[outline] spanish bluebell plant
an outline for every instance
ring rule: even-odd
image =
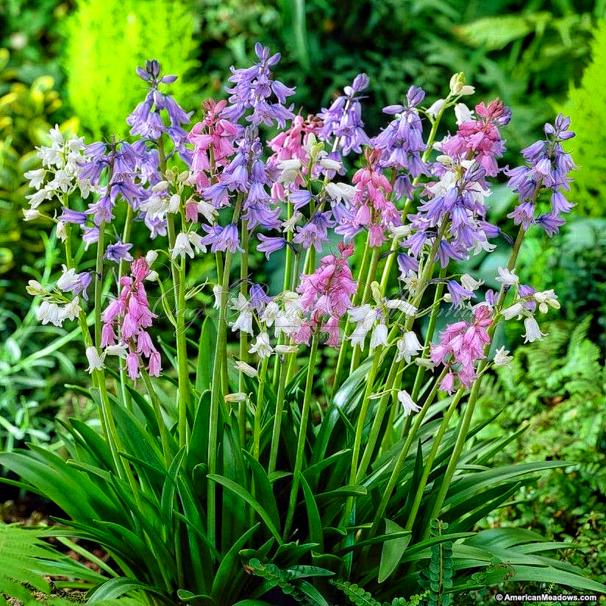
[[[510,111],[499,99],[470,108],[462,100],[475,92],[460,73],[453,76],[447,96],[428,106],[422,89],[412,86],[403,102],[383,109],[389,120],[378,136],[365,133],[362,108],[369,78],[361,73],[328,108],[306,118],[287,101],[294,91],[274,77],[280,56],[257,44],[255,65],[231,71],[226,100],[205,100],[200,117],[185,112],[168,93],[175,76],[163,75],[157,60],[136,71],[149,89],[127,120],[131,138],[89,144],[52,129],[48,146],[38,149],[42,167],[27,174],[32,190],[25,220],[50,220],[65,249],[64,261],[53,283],[29,282],[29,292],[39,298],[38,320],[59,326],[78,321],[101,424],[100,434],[77,420],[65,424],[69,464],[41,449],[0,455],[0,462],[21,475],[22,482],[63,506],[74,534],[98,541],[108,550],[120,573],[92,590],[90,602],[134,591],[151,603],[268,604],[280,589],[298,603],[333,604],[355,596],[354,582],[383,601],[418,593],[425,600],[432,545],[449,544],[455,573],[445,593],[469,590],[513,576],[521,581],[537,578],[597,591],[603,587],[572,567],[542,552],[537,535],[511,541],[507,529],[474,533],[474,524],[531,480],[524,476],[559,464],[549,462],[492,469],[491,457],[509,441],[471,441],[481,427],[473,422],[482,376],[511,360],[508,351],[490,349],[499,322],[524,318],[526,342],[543,337],[537,318],[559,305],[554,291],[539,292],[518,280],[514,266],[528,229],[556,233],[573,206],[565,198],[574,164],[561,143],[574,136],[564,116],[545,126],[545,139],[524,150],[523,166],[500,168]],[[499,291],[482,290],[482,281],[457,271],[456,262],[493,250],[501,229],[487,221],[492,185],[504,175],[519,199],[509,216],[518,229],[507,265],[498,268]],[[444,114],[454,109],[457,129],[438,140]],[[281,268],[271,290],[257,277],[265,267],[274,268]],[[445,311],[453,317],[437,332],[438,316]],[[331,380],[321,387],[319,377],[329,365]]]

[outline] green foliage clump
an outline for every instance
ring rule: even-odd
[[[5,49],[0,49],[0,274],[4,274],[13,268],[32,263],[42,251],[38,230],[23,222],[22,209],[26,206],[27,182],[23,175],[25,171],[39,168],[40,164],[34,147],[45,142],[49,130],[59,118],[59,111],[62,105],[53,76],[41,74],[30,81],[20,68],[12,67],[10,63],[10,53]],[[77,120],[69,120],[60,126],[65,131],[74,131],[77,127]]]
[[[73,392],[65,390],[64,383],[76,381],[76,368],[71,359],[78,359],[73,350],[58,351],[77,336],[77,331],[69,332],[62,328],[40,325],[36,318],[37,303],[15,291],[9,280],[0,280],[0,289],[6,290],[0,306],[0,451],[9,452],[27,442],[35,444],[46,444],[55,451],[61,447],[55,429],[56,416],[92,417],[94,413],[92,407],[86,408]],[[38,260],[23,279],[47,280],[50,274],[50,267],[56,251],[56,238],[46,239],[46,255]]]
[[[603,133],[603,118],[606,107],[606,21],[602,21],[595,31],[592,46],[592,61],[584,72],[580,86],[571,88],[568,101],[563,110],[572,120],[572,125],[577,137],[568,143],[568,151],[574,151],[574,158],[580,169],[575,174],[571,199],[578,204],[574,212],[585,215],[599,217],[604,215],[604,206],[606,202],[606,157],[603,153],[606,137]]]
[[[381,109],[385,105],[401,103],[411,83],[424,88],[429,98],[439,95],[453,73],[464,71],[469,82],[487,95],[501,97],[514,111],[514,122],[507,135],[509,151],[519,150],[536,139],[544,122],[553,117],[554,109],[544,98],[551,97],[562,103],[570,81],[581,72],[589,53],[589,33],[597,18],[604,15],[604,7],[577,1],[555,3],[544,0],[522,4],[515,0],[500,0],[496,2],[467,2],[463,0],[359,0],[355,2],[327,2],[323,0],[192,0],[199,17],[201,37],[200,55],[204,62],[204,72],[200,76],[210,90],[221,90],[223,72],[232,64],[243,65],[257,40],[282,54],[281,73],[298,87],[294,100],[310,112],[328,104],[336,92],[349,84],[358,73],[366,71],[371,81],[363,115],[370,134],[374,134],[386,124]]]
[[[180,75],[179,79],[171,88],[171,93],[188,107],[193,105],[191,97],[197,90],[196,85],[187,79],[187,73],[196,63],[191,57],[196,44],[193,37],[194,21],[187,5],[180,1],[162,0],[79,0],[77,10],[67,22],[67,44],[65,54],[65,66],[68,76],[67,91],[71,106],[95,139],[114,133],[122,137],[129,131],[124,119],[144,97],[145,88],[132,66],[143,65],[147,59],[158,59],[167,73]]]
[[[571,563],[596,573],[592,578],[602,578],[606,543],[600,530],[604,527],[606,515],[606,411],[604,407],[606,392],[606,373],[599,347],[588,337],[592,317],[588,316],[576,325],[563,321],[549,323],[545,328],[547,335],[542,341],[517,348],[511,366],[498,369],[498,376],[486,390],[482,402],[488,414],[506,404],[500,416],[500,427],[492,426],[491,432],[501,435],[516,435],[512,447],[501,455],[508,462],[523,463],[529,461],[562,461],[562,466],[544,475],[536,485],[523,486],[514,500],[487,518],[489,525],[512,525],[533,528],[554,540],[571,540],[580,549],[571,549],[566,556]],[[525,431],[517,431],[521,424],[525,426]]]
[[[55,59],[60,52],[61,44],[60,26],[71,9],[72,0],[3,0],[0,4],[0,47],[10,49],[17,63],[25,67],[26,71],[30,73],[36,73],[41,67],[46,71],[51,70],[53,76],[60,76],[60,71]]]
[[[573,217],[556,237],[550,239],[540,230],[531,230],[525,239],[524,248],[519,260],[519,275],[522,283],[529,284],[538,290],[554,289],[561,304],[561,308],[556,315],[571,323],[576,323],[587,315],[591,316],[588,337],[600,346],[603,355],[606,351],[606,219]]]
[[[0,568],[0,606],[8,606],[7,598],[11,598],[10,604],[48,604],[48,606],[68,606],[74,602],[61,599],[49,598],[49,594],[55,589],[49,576],[78,576],[90,583],[95,583],[104,580],[103,576],[90,570],[84,565],[63,554],[44,541],[48,536],[45,531],[0,523],[0,560],[3,564]],[[138,603],[132,600],[120,603],[124,606],[133,606]]]

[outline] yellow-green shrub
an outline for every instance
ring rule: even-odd
[[[190,59],[196,45],[193,38],[195,21],[186,4],[178,0],[79,0],[77,9],[66,25],[67,41],[64,64],[68,75],[67,91],[71,107],[79,117],[83,126],[97,139],[112,132],[122,136],[129,131],[124,119],[142,99],[145,92],[135,71],[136,66],[144,64],[145,60],[154,58],[160,61],[166,73],[185,74],[196,62]],[[171,88],[172,94],[186,107],[192,106],[191,96],[196,94],[197,86],[185,78],[177,81]]]
[[[571,89],[568,102],[562,111],[572,118],[572,128],[578,135],[568,143],[568,151],[572,152],[579,169],[574,173],[571,200],[577,203],[575,213],[597,217],[605,216],[606,194],[606,155],[604,151],[606,144],[606,134],[604,130],[604,117],[606,113],[606,22],[602,21],[595,31],[592,46],[592,61],[585,70],[579,87]]]

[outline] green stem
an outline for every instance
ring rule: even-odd
[[[133,409],[131,396],[129,392],[126,388],[127,382],[127,377],[125,363],[121,359],[119,365],[120,387],[121,397],[127,409],[132,412]],[[122,238],[122,242],[126,244],[130,239],[131,230],[133,219],[133,210],[130,204],[127,202],[127,210]],[[118,288],[120,288],[120,281],[126,270],[127,262],[123,259],[121,259],[118,268]]]
[[[178,383],[178,425],[179,447],[187,446],[189,440],[187,418],[187,414],[190,403],[190,396],[191,388],[190,384],[185,324],[186,304],[185,298],[186,290],[186,263],[184,255],[180,260],[173,260],[171,266],[173,285],[173,290],[175,294],[175,317],[176,323],[175,334],[177,349]],[[176,232],[173,214],[169,214],[167,220],[169,251],[173,251],[176,241]],[[166,174],[167,165],[163,138],[161,136],[157,141],[160,171],[162,175]]]
[[[104,276],[103,269],[104,238],[105,232],[105,221],[99,227],[99,233],[97,245],[96,267],[94,293],[94,312],[95,322],[94,326],[95,344],[98,350],[101,351],[101,337],[102,331],[101,314],[102,296],[103,280]]]
[[[365,281],[361,304],[363,304],[369,301],[371,293],[371,287],[377,268],[380,256],[380,247],[375,247],[373,250],[371,259]],[[350,368],[350,374],[354,372],[359,365],[362,354],[362,348],[355,348],[352,354],[352,358]]]
[[[379,437],[382,424],[389,402],[393,397],[394,388],[397,384],[397,380],[402,374],[405,364],[403,360],[397,362],[393,361],[384,388],[385,392],[380,399],[370,432],[369,436],[356,477],[355,483],[359,484],[362,480],[370,463],[377,442]]]
[[[225,255],[225,262],[222,274],[222,281],[220,295],[218,330],[213,371],[213,379],[211,387],[211,401],[208,454],[209,473],[216,473],[217,467],[219,419],[222,410],[224,419],[227,419],[227,412],[221,398],[221,394],[227,395],[227,387],[223,378],[223,370],[227,361],[227,309],[230,273],[233,254],[228,250]],[[208,481],[208,502],[207,535],[212,545],[216,545],[216,483]],[[238,195],[236,202],[232,222],[237,225],[242,207],[242,195]]]
[[[420,506],[423,498],[424,490],[430,474],[432,470],[432,466],[445,433],[455,410],[466,390],[465,388],[461,388],[457,392],[444,416],[438,432],[434,437],[432,443],[432,447],[424,463],[424,467],[422,476],[416,488],[416,492],[409,516],[405,526],[405,530],[411,530],[413,526]]]
[[[442,480],[439,491],[431,511],[430,519],[437,517],[442,507],[453,478],[465,444],[479,394],[483,373],[488,363],[487,357],[492,343],[492,338],[498,324],[493,322],[487,329],[489,341],[484,348],[484,358],[477,368],[477,378],[472,387],[464,417],[445,473]],[[514,269],[525,234],[524,229],[520,227],[507,267],[510,271]],[[499,312],[505,299],[506,291],[502,287],[495,308]]]
[[[240,292],[244,297],[248,297],[248,247],[249,235],[247,222],[242,219],[242,240],[241,245],[245,252],[241,255],[240,278]],[[238,404],[238,422],[240,441],[242,447],[245,443],[246,435],[246,400]],[[248,362],[248,336],[246,332],[240,330],[239,341],[239,357],[241,361]],[[241,370],[239,373],[239,391],[244,392],[246,388],[244,374]]]
[[[143,367],[140,371],[148,393],[156,419],[158,426],[166,467],[169,468],[172,454],[171,451],[167,428],[162,413],[158,398],[146,369]]]
[[[343,333],[343,339],[339,351],[332,389],[331,399],[334,397],[341,383],[341,378],[345,365],[349,343],[349,338],[350,326],[349,317],[347,317]],[[354,307],[358,306],[364,290],[363,277],[366,275],[368,264],[370,260],[370,255],[369,236],[367,231],[361,265],[358,272],[357,279],[358,284],[356,292],[354,296],[353,303]]]
[[[427,331],[424,342],[424,349],[420,359],[428,359],[430,348],[435,331],[439,314],[439,302],[442,298],[444,287],[444,282],[440,281],[437,285],[435,290],[433,304],[432,308],[433,310],[429,320]],[[415,402],[421,388],[426,369],[424,365],[419,365],[416,375],[411,396]],[[440,268],[439,278],[443,279],[446,274],[447,268]]]
[[[394,466],[380,503],[375,514],[368,538],[374,537],[387,508],[394,489],[399,479],[409,452],[413,442],[424,418],[437,394],[441,380],[446,375],[447,369],[444,369],[441,374],[436,380],[432,389],[428,395],[420,412],[416,415],[411,432],[410,432]]]
[[[287,242],[285,256],[285,266],[283,286],[283,291],[291,290],[291,283],[293,278],[294,270],[295,256],[291,245],[292,243],[293,235],[292,230],[286,233]],[[274,363],[272,383],[274,391],[279,382],[281,375],[280,357],[276,356]],[[288,200],[287,205],[288,220],[292,219],[294,212],[293,204]],[[283,333],[281,332],[277,343],[281,345],[285,343],[285,338]]]
[[[301,422],[298,434],[298,439],[295,463],[293,474],[293,479],[284,531],[284,541],[288,540],[293,522],[297,500],[300,481],[300,474],[303,467],[307,429],[311,407],[313,381],[318,348],[319,336],[315,331],[312,341],[306,379],[303,407],[301,415]]]
[[[354,485],[358,476],[358,466],[364,429],[370,405],[376,375],[380,366],[382,347],[379,347],[374,354],[372,365],[366,378],[366,385],[360,410],[356,426],[350,471],[349,485]],[[342,518],[345,524],[347,524],[351,514],[355,500],[354,497],[348,497]]]
[[[261,369],[255,413],[254,417],[253,436],[253,455],[256,460],[259,460],[260,454],[260,447],[261,427],[263,412],[263,399],[269,361],[269,356],[263,359]]]
[[[280,365],[279,380],[278,387],[276,408],[273,427],[268,472],[270,475],[276,468],[277,458],[279,446],[282,420],[284,405],[284,399],[287,375],[288,362],[283,361]]]

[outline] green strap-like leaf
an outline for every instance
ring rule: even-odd
[[[261,505],[251,494],[236,483],[229,479],[217,474],[208,474],[208,479],[216,482],[233,492],[250,505],[255,510],[277,541],[280,546],[283,542],[279,531],[272,521],[271,517]]]
[[[378,582],[381,583],[388,579],[398,566],[403,556],[406,549],[411,541],[412,535],[408,534],[407,536],[384,541],[382,550],[378,578]],[[386,518],[386,534],[397,533],[404,531],[398,524]]]
[[[102,601],[119,597],[131,591],[137,591],[139,590],[151,593],[160,597],[169,602],[165,594],[154,587],[129,578],[121,577],[119,578],[110,579],[92,591],[87,602],[89,604],[98,603]]]

